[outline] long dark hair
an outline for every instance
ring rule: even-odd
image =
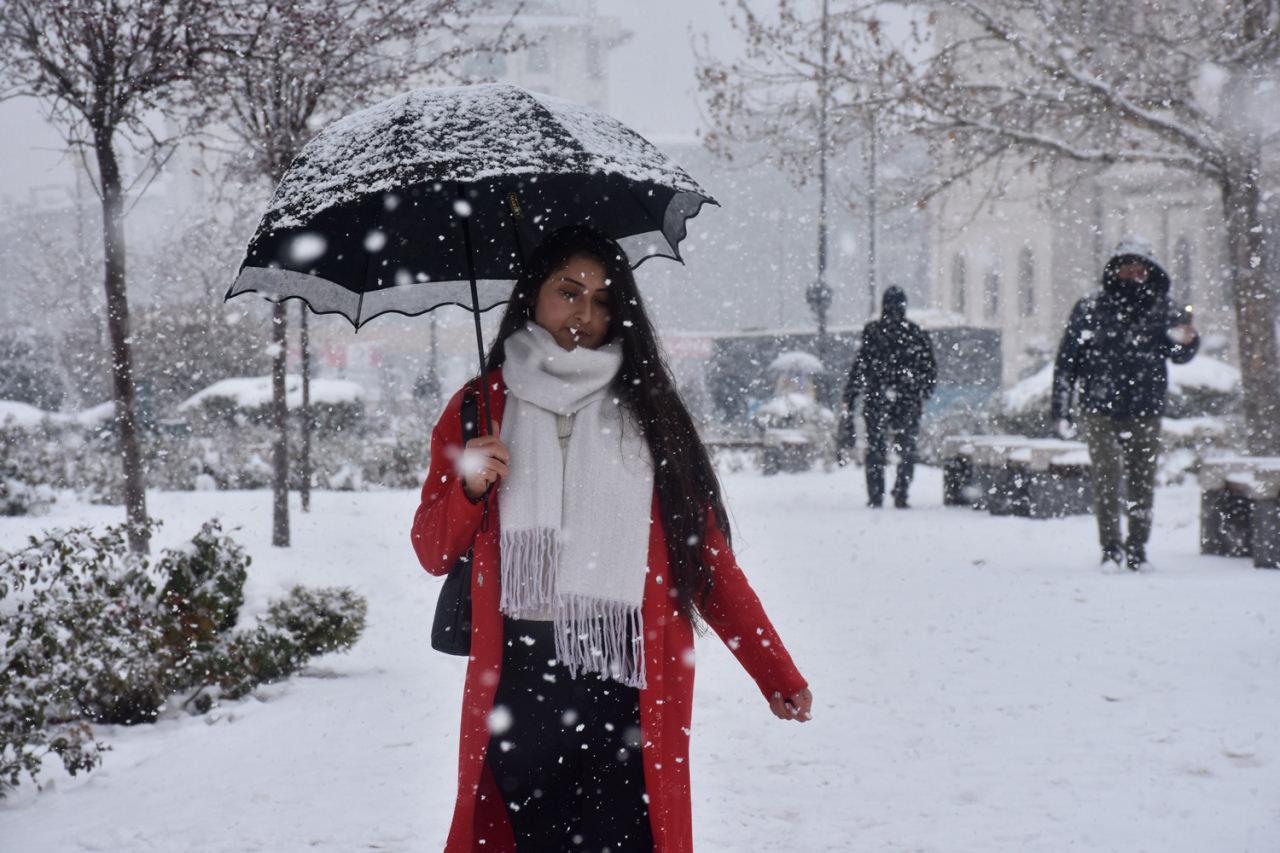
[[[607,339],[621,341],[622,364],[612,386],[616,395],[641,428],[654,463],[654,478],[675,593],[682,611],[696,621],[713,583],[713,572],[703,556],[708,517],[729,541],[729,525],[714,467],[664,360],[626,255],[615,241],[587,226],[574,226],[552,233],[532,252],[515,287],[487,357],[486,370],[496,370],[505,362],[505,340],[534,318],[534,308],[542,284],[576,254],[593,258],[605,268],[610,294],[610,321]]]

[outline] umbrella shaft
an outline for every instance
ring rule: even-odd
[[[462,228],[470,283],[471,307],[474,323],[479,363],[479,372],[482,403],[482,421],[477,431],[479,435],[488,434],[491,426],[490,402],[488,382],[485,376],[485,357],[474,257],[471,236],[469,215],[462,215]],[[465,187],[458,183],[457,198],[465,202],[466,198]]]

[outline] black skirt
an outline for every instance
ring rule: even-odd
[[[653,848],[643,771],[638,689],[590,673],[572,677],[567,668],[555,660],[553,622],[504,619],[504,649],[502,671],[490,720],[490,741],[486,760],[504,799],[519,851],[599,851],[649,853]]]

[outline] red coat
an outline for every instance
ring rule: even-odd
[[[482,529],[483,504],[473,504],[464,494],[453,461],[462,446],[460,390],[450,401],[433,432],[429,470],[412,528],[412,544],[423,567],[433,575],[444,575],[474,542],[471,655],[466,676],[462,713],[457,798],[445,853],[506,853],[515,849],[505,808],[485,760],[489,737],[487,722],[500,676],[502,657],[502,616],[499,610],[499,506],[491,496],[488,524]],[[640,691],[643,767],[656,852],[683,853],[693,850],[688,752],[694,670],[692,626],[670,598],[667,553],[655,494],[652,517],[648,572],[642,606],[648,686]],[[721,535],[711,524],[706,537],[716,577],[703,614],[767,697],[778,691],[786,697],[808,686],[795,667]],[[500,371],[490,374],[492,417],[501,424],[506,397]]]

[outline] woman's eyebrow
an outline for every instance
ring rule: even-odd
[[[565,276],[560,276],[561,281],[573,284],[580,288],[582,291],[587,292],[590,290],[585,284],[572,278]],[[604,293],[607,297],[610,292],[607,286],[596,289],[596,293]]]

